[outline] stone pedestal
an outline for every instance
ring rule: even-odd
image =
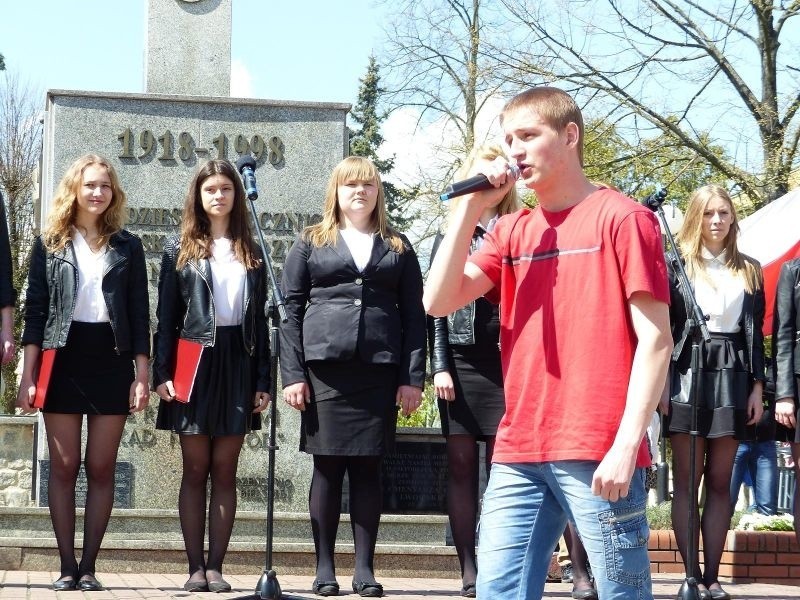
[[[106,156],[117,170],[129,200],[129,229],[143,239],[150,282],[151,317],[155,325],[156,287],[164,239],[179,232],[182,205],[190,180],[203,161],[221,156],[235,162],[243,152],[256,157],[259,197],[256,204],[259,224],[278,275],[284,258],[298,231],[319,219],[327,180],[334,166],[344,157],[347,142],[345,120],[349,104],[316,103],[50,90],[47,97],[41,194],[44,214],[48,212],[55,187],[68,166],[78,157],[89,152]],[[181,469],[178,436],[153,429],[158,399],[154,394],[146,412],[129,418],[121,443],[118,461],[131,464],[131,508],[176,508]],[[276,510],[305,511],[311,470],[309,457],[299,454],[299,414],[279,401],[276,483]],[[266,421],[263,429],[246,437],[241,456],[237,483],[242,511],[265,509],[267,464]],[[47,460],[46,444],[41,443],[38,459]]]

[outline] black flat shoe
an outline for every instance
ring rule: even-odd
[[[208,581],[208,590],[215,593],[226,592],[231,591],[231,586],[228,582],[223,579],[213,581]]]
[[[463,597],[472,598],[476,598],[476,583],[468,583],[463,585],[460,594]]]
[[[573,589],[571,593],[571,598],[578,600],[598,600],[598,596],[595,589],[591,589],[577,590]]]
[[[82,591],[101,591],[105,589],[100,582],[96,578],[93,574],[89,573],[84,573],[78,582],[77,587]]]
[[[731,600],[731,596],[724,590],[720,587],[721,588],[709,589],[710,598],[713,600]]]
[[[61,577],[57,580],[52,583],[52,589],[56,591],[67,591],[76,589],[76,578],[72,575],[66,575]]]
[[[357,593],[362,597],[383,597],[383,588],[381,584],[374,582],[353,581],[352,585],[353,591]]]
[[[183,586],[183,589],[188,592],[199,592],[208,591],[209,589],[207,581],[203,580],[193,580],[189,579]]]
[[[321,596],[338,596],[340,587],[337,581],[322,581],[315,579],[312,585],[312,590],[314,594]]]

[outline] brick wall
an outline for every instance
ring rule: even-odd
[[[722,582],[745,583],[757,582],[800,586],[800,545],[796,542],[795,532],[769,532],[729,531],[721,561],[719,574]],[[674,536],[674,532],[665,530],[652,530],[649,543],[649,552],[653,573],[684,574],[684,569]],[[702,546],[700,558],[702,564]]]

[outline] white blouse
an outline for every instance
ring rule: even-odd
[[[695,276],[693,284],[697,301],[704,315],[708,317],[707,324],[709,331],[719,333],[737,333],[740,329],[740,321],[745,291],[744,281],[725,265],[727,258],[725,251],[715,257],[704,247],[700,253],[705,265],[707,277]]]
[[[102,291],[102,282],[104,266],[104,258],[107,251],[107,244],[95,253],[77,228],[73,228],[72,242],[76,256],[78,269],[77,296],[72,321],[93,323],[110,322],[108,311]]]
[[[359,271],[363,271],[369,262],[374,244],[374,233],[362,233],[355,229],[350,228],[340,230],[343,238],[348,248]]]
[[[209,261],[212,275],[213,293],[216,316],[216,326],[238,325],[242,322],[243,297],[246,273],[246,269],[236,258],[232,250],[231,243],[227,238],[221,238],[214,241],[212,245],[212,256]]]

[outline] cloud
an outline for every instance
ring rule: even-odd
[[[250,98],[254,98],[253,87],[253,78],[250,72],[244,63],[238,59],[233,59],[231,65],[231,74],[230,93],[232,97]]]

